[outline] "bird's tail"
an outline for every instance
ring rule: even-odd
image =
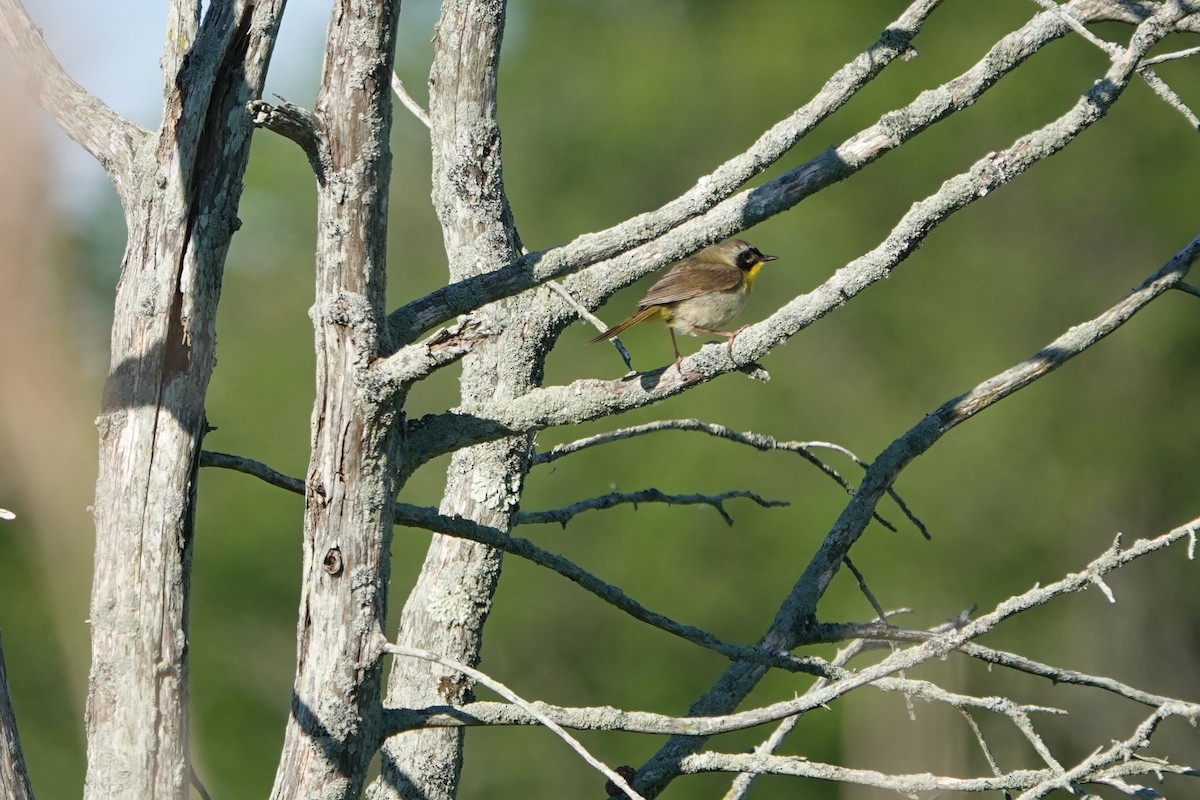
[[[602,341],[611,339],[623,332],[630,327],[651,317],[662,310],[661,306],[654,305],[641,310],[619,323],[611,327],[588,342],[595,343]]]

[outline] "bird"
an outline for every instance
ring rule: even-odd
[[[668,326],[675,354],[676,369],[681,373],[681,356],[675,336],[676,332],[692,335],[707,333],[725,336],[731,356],[733,340],[741,329],[730,331],[721,329],[744,307],[748,295],[761,268],[766,262],[777,260],[777,256],[763,254],[759,249],[740,239],[732,239],[710,246],[678,262],[650,288],[640,301],[634,314],[606,330],[589,342],[594,343],[614,338],[633,325],[656,316],[662,318]]]

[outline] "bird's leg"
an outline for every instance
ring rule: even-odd
[[[749,326],[744,324],[735,331],[727,331],[697,326],[692,326],[692,330],[707,333],[724,336],[727,338],[727,352],[732,360],[732,344],[737,335]]]
[[[682,357],[677,345],[676,337],[673,328],[668,325],[668,330],[671,336],[675,357],[675,364],[677,371],[682,378],[683,372],[682,374],[681,363]]]

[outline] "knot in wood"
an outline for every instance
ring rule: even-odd
[[[332,576],[338,576],[343,570],[344,566],[340,548],[335,546],[327,551],[323,560],[323,566],[326,572]]]

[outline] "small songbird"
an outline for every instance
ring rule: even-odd
[[[611,339],[637,323],[659,315],[667,323],[675,353],[676,368],[680,369],[681,356],[675,337],[675,331],[692,335],[707,333],[726,336],[731,354],[733,340],[739,331],[721,330],[744,306],[749,292],[763,264],[778,257],[763,254],[755,247],[740,239],[732,239],[708,247],[680,261],[649,289],[638,305],[636,313],[595,337],[590,343]]]

